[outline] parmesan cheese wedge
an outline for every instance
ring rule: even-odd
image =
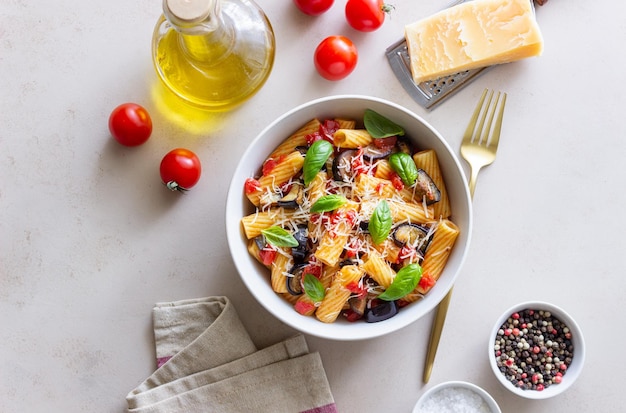
[[[465,71],[482,67],[511,62],[525,58],[542,55],[543,47],[543,39],[535,17],[531,1],[527,0],[473,0],[452,7],[404,27],[412,76],[416,84]]]

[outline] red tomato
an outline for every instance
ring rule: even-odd
[[[294,4],[304,13],[308,15],[315,16],[319,15],[327,11],[333,4],[334,0],[293,0]]]
[[[147,141],[151,134],[152,130],[152,122],[147,110],[138,104],[130,103],[124,103],[115,108],[112,112],[109,118],[109,129],[112,136],[121,144],[125,146],[137,146],[142,144]]]
[[[393,10],[393,6],[385,4],[382,0],[348,0],[346,4],[345,11],[346,18],[350,26],[357,30],[365,32],[370,32],[378,29],[383,23],[385,18],[385,14]]]
[[[201,164],[199,158],[192,151],[181,148],[177,148],[167,153],[162,160],[160,166],[160,173],[162,181],[166,184],[169,189],[173,191],[185,191],[190,189],[197,183],[200,178],[201,172]]]
[[[328,80],[334,81],[342,79],[349,75],[353,71],[356,66],[358,58],[358,53],[356,47],[352,41],[344,36],[335,35],[337,36],[330,36],[323,40],[318,46],[315,51],[314,58],[315,67],[321,76]]]

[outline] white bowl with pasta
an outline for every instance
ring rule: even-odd
[[[472,229],[472,214],[471,201],[465,175],[457,157],[443,137],[423,119],[410,111],[394,103],[374,97],[351,95],[342,95],[323,98],[311,101],[295,108],[282,115],[263,130],[250,144],[240,160],[232,179],[226,202],[226,226],[228,243],[233,260],[244,283],[256,300],[273,315],[286,324],[304,333],[323,338],[335,340],[359,340],[377,337],[396,331],[411,324],[436,307],[453,285],[461,269],[468,251]],[[282,245],[272,248],[282,251],[265,263],[261,262],[269,255],[259,256],[259,249],[253,241],[257,240],[261,230],[278,225],[269,223],[269,216],[275,217],[276,213],[262,213],[276,210],[276,200],[264,192],[264,185],[268,185],[268,179],[259,178],[262,173],[262,166],[272,153],[275,161],[284,162],[291,162],[295,160],[295,169],[300,168],[309,174],[308,183],[305,176],[304,199],[312,198],[307,208],[313,205],[314,181],[327,172],[330,176],[323,188],[328,188],[335,184],[332,176],[331,168],[323,168],[314,175],[310,172],[314,157],[310,155],[308,164],[303,167],[302,161],[296,151],[302,152],[303,138],[293,144],[290,140],[287,150],[277,150],[280,144],[284,148],[284,142],[297,131],[306,129],[312,120],[318,119],[322,123],[328,119],[342,119],[339,126],[343,131],[344,124],[343,120],[354,120],[357,124],[345,128],[364,129],[363,120],[365,111],[373,112],[403,129],[403,140],[408,140],[412,149],[409,153],[421,172],[423,168],[414,153],[425,153],[435,151],[439,170],[429,172],[433,177],[432,181],[443,180],[444,185],[439,184],[442,199],[446,198],[447,209],[443,207],[444,202],[438,202],[427,206],[423,195],[420,202],[409,202],[405,205],[399,194],[401,189],[403,196],[415,196],[415,188],[392,185],[399,193],[390,188],[390,177],[383,175],[383,178],[366,176],[376,174],[384,174],[385,166],[394,163],[383,157],[376,163],[376,168],[371,169],[375,158],[367,158],[367,172],[360,172],[358,179],[360,187],[366,186],[375,187],[375,194],[356,196],[357,180],[351,181],[347,178],[339,190],[335,188],[333,193],[338,192],[341,199],[343,194],[350,194],[348,200],[344,199],[340,202],[341,206],[331,212],[324,211],[313,219],[313,214],[304,216],[304,221],[319,222],[322,215],[332,213],[340,217],[339,221],[347,216],[358,217],[350,221],[354,232],[350,236],[365,241],[357,243],[361,249],[351,255],[348,264],[340,266],[338,261],[345,260],[353,238],[344,238],[346,249],[341,252],[341,257],[331,252],[324,252],[327,248],[323,246],[325,236],[337,244],[336,238],[344,236],[344,232],[339,231],[329,236],[324,233],[315,237],[310,223],[308,236],[315,239],[318,243],[310,253],[312,258],[307,263],[313,262],[321,268],[321,273],[313,274],[325,284],[316,281],[312,284],[307,282],[311,278],[307,272],[314,272],[308,269],[301,274],[303,278],[296,287],[302,290],[294,292],[292,287],[286,293],[283,287],[284,281],[280,273],[287,273],[288,284],[293,278],[291,269],[296,261],[296,249]],[[367,322],[363,320],[351,321],[347,319],[356,314],[347,303],[343,303],[340,310],[330,307],[337,307],[336,300],[343,300],[348,296],[356,301],[356,297],[368,297],[368,307],[383,300],[369,300],[372,296],[377,297],[385,289],[389,291],[386,304],[393,302],[397,312],[393,317],[376,322]],[[409,221],[408,229],[412,230],[415,224],[419,227],[422,213],[428,218],[428,224],[423,224],[427,228],[434,228],[428,232],[428,249],[423,250],[425,255],[420,258],[414,258],[419,250],[413,245],[409,248],[399,248],[397,228]],[[378,223],[393,219],[392,229],[384,228],[382,238],[380,238],[378,226],[371,224],[375,220],[371,214],[368,222],[362,222],[361,214],[366,208],[365,203],[372,204],[372,197],[380,198],[375,205],[380,205],[385,198],[385,214],[378,213]],[[268,169],[267,176],[272,175],[272,192],[279,186],[279,198],[293,201],[292,190],[296,185],[277,183],[280,167],[274,169]],[[389,286],[397,278],[409,282],[411,293],[401,298],[394,297],[390,290],[397,290],[397,285]],[[394,271],[378,271],[373,263],[375,256],[380,261],[382,256]],[[446,247],[444,235],[451,227],[455,231],[453,248]],[[281,226],[288,220],[287,231],[293,233],[294,226],[290,226],[294,215],[281,209],[281,214],[289,213],[289,219],[283,219]],[[421,278],[410,278],[415,271],[403,270],[404,266],[414,270],[419,267]],[[335,286],[332,281],[325,282],[324,275],[332,269]],[[357,273],[358,282],[347,285],[345,280]],[[263,241],[270,247],[271,234],[263,230],[265,237]],[[271,275],[272,266],[284,268],[276,273],[276,278]],[[309,293],[317,287],[323,291],[321,296]],[[316,307],[305,313],[313,315],[303,315],[303,308],[309,308],[311,303]],[[355,161],[356,157],[353,157],[350,164],[352,169],[356,170]],[[406,174],[399,172],[394,177],[405,179]],[[274,202],[273,206],[258,206],[264,202]],[[279,239],[286,231],[280,231],[274,234]],[[338,148],[334,148],[331,158],[339,153]],[[434,263],[441,260],[445,256],[445,265]],[[429,259],[429,250],[434,251],[442,247],[442,251],[433,252]],[[414,288],[412,282],[419,279],[419,284]],[[322,199],[333,198],[323,193]],[[304,301],[309,307],[300,305],[299,301]],[[359,154],[363,154],[359,147],[354,149]],[[374,244],[375,235],[378,235],[379,241]],[[366,228],[366,235],[361,233],[362,228]],[[306,159],[305,155],[312,152],[307,150],[302,157]],[[388,188],[391,195],[384,195]],[[343,286],[337,279],[344,279]],[[391,275],[387,281],[384,274]],[[412,191],[413,195],[407,195],[407,191]],[[435,212],[439,214],[437,219],[434,218]],[[303,219],[302,215],[297,215],[298,219]],[[432,166],[423,166],[425,170]],[[397,250],[394,256],[391,250]],[[341,151],[348,150],[342,146]],[[407,208],[414,212],[406,212]],[[364,249],[371,253],[363,253]],[[291,193],[286,195],[282,191]],[[441,247],[432,246],[441,244]],[[353,199],[360,201],[354,203]],[[394,148],[394,153],[399,151]],[[310,238],[308,244],[312,244]],[[303,208],[300,204],[298,208]],[[354,212],[351,216],[350,211]]]

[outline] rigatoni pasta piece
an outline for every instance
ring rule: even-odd
[[[426,251],[422,264],[423,272],[429,274],[432,279],[438,280],[447,262],[453,246],[460,233],[459,227],[450,220],[444,219],[439,221],[429,245]]]
[[[436,219],[445,218],[449,218],[451,214],[451,210],[449,198],[437,156],[436,151],[432,149],[428,149],[414,154],[413,159],[417,167],[424,170],[431,178],[441,193],[439,202],[433,204],[434,212],[434,216]]]
[[[367,199],[372,197],[387,198],[391,198],[396,194],[396,190],[393,186],[392,182],[388,180],[379,178],[365,174],[359,174],[355,180],[353,191],[353,196],[363,199]]]
[[[255,240],[251,239],[248,242],[248,251],[250,254],[252,256],[258,261],[262,264],[269,268],[269,266],[264,263],[261,257],[260,253],[260,249]]]
[[[267,158],[271,158],[276,159],[280,157],[291,153],[295,151],[298,146],[307,146],[306,136],[313,133],[317,132],[321,123],[318,119],[313,119],[303,126],[291,135],[278,146]]]
[[[257,211],[254,213],[246,216],[241,219],[241,221],[245,234],[248,239],[251,239],[261,235],[261,231],[271,227],[291,218],[294,214],[293,211],[286,210],[282,208],[273,208],[266,211]]]
[[[393,200],[388,200],[389,208],[394,222],[408,221],[412,223],[429,223],[433,221],[433,206],[427,206],[404,202],[400,202]]]
[[[356,121],[351,119],[335,118],[337,119],[333,119],[339,124],[339,129],[355,129],[356,125]]]
[[[279,248],[279,250],[271,265],[271,274],[270,278],[272,289],[278,293],[284,293],[288,292],[287,285],[287,273],[293,261],[291,256],[286,248]]]
[[[263,197],[273,195],[279,187],[291,180],[302,169],[304,162],[304,157],[299,151],[295,151],[279,158],[277,163],[268,175],[265,175],[258,179],[259,187],[256,191],[250,193],[246,192],[248,199],[257,207],[262,206],[267,204],[271,204],[271,201],[264,201]]]
[[[311,205],[312,205],[323,196],[326,195],[326,187],[328,176],[325,171],[320,171],[315,177],[312,181],[309,186],[308,194],[308,198]]]
[[[403,303],[410,303],[419,299],[422,295],[427,293],[434,285],[441,275],[450,255],[453,246],[460,233],[458,226],[449,220],[441,220],[438,224],[427,250],[422,264],[423,276],[430,278],[433,282],[424,287],[420,283],[413,292],[402,298]]]
[[[368,145],[372,142],[374,138],[370,135],[368,131],[364,129],[338,129],[333,135],[333,139],[334,143],[337,148],[356,148],[363,147]]]
[[[322,302],[315,312],[317,319],[326,323],[331,323],[335,321],[340,313],[344,305],[350,297],[351,292],[347,287],[352,283],[358,284],[363,274],[363,270],[355,265],[346,265],[337,272]]]
[[[390,286],[397,273],[391,268],[389,263],[385,260],[379,252],[371,249],[366,260],[363,264],[362,267],[365,272],[381,286],[386,289]]]
[[[331,230],[325,232],[321,238],[318,246],[314,254],[317,259],[326,265],[333,266],[337,264],[342,253],[350,236],[354,222],[350,219],[350,215],[356,214],[358,208],[358,204],[349,200],[345,205],[340,208],[334,213],[341,217]]]

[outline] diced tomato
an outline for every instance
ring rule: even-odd
[[[323,126],[328,133],[333,134],[339,129],[340,129],[340,123],[333,119],[328,119],[323,122]]]
[[[345,258],[354,258],[361,249],[363,245],[362,241],[355,237],[351,238],[348,244],[345,249]]]
[[[268,266],[272,264],[277,254],[277,251],[271,248],[267,247],[265,248],[264,248],[259,251],[259,255],[263,263],[263,264]]]
[[[362,316],[350,309],[349,309],[344,312],[344,316],[345,315],[347,321],[352,322],[358,321],[358,320],[362,318]]]
[[[398,263],[409,258],[411,262],[417,262],[418,258],[418,256],[416,248],[412,246],[408,245],[404,245],[401,249],[398,255]]]
[[[320,264],[316,262],[310,262],[303,270],[302,274],[303,278],[305,274],[310,274],[314,276],[319,279],[321,276],[322,269]]]
[[[392,172],[390,177],[391,179],[392,184],[396,190],[400,191],[404,188],[404,184],[401,178],[397,173],[393,172]]]
[[[320,132],[314,132],[314,133],[306,135],[306,137],[305,138],[308,146],[311,146],[315,141],[323,139],[322,138],[322,136],[318,133]]]
[[[424,273],[421,278],[418,284],[423,289],[428,291],[431,288],[436,284],[436,280],[428,273]]]
[[[262,170],[262,175],[265,176],[269,175],[276,166],[284,160],[285,157],[286,156],[282,155],[275,159],[271,158],[268,159],[264,162]]]
[[[249,195],[256,192],[260,190],[261,188],[259,181],[255,179],[251,178],[247,178],[244,184],[244,190],[247,195]]]
[[[396,144],[397,140],[397,136],[390,136],[392,137],[374,139],[373,142],[376,147],[380,149],[392,147]]]
[[[315,309],[315,305],[312,303],[307,301],[301,300],[300,300],[295,303],[294,308],[299,314],[306,315],[313,311]]]

